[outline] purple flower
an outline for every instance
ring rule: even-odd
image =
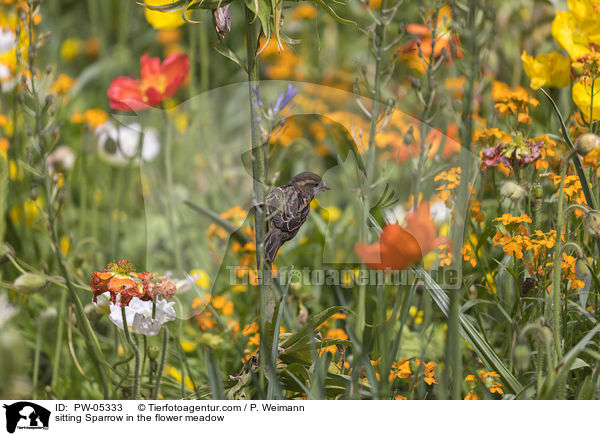
[[[291,85],[288,84],[287,89],[281,92],[278,97],[274,106],[273,107],[273,113],[277,113],[285,108],[295,96],[297,94],[298,90]]]

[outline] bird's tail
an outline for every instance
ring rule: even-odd
[[[276,255],[278,250],[283,243],[282,238],[282,233],[279,229],[272,227],[268,232],[265,238],[265,257],[268,263],[272,263]]]

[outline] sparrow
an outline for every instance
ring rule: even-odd
[[[302,172],[294,177],[286,184],[271,191],[265,199],[269,229],[265,239],[265,257],[268,263],[272,263],[281,245],[295,236],[302,225],[306,220],[310,211],[310,203],[320,192],[331,189],[317,174],[310,172]]]

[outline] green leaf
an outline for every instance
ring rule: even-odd
[[[309,318],[308,323],[296,333],[289,336],[280,344],[280,346],[287,349],[289,348],[303,339],[309,339],[312,335],[314,331],[336,313],[347,311],[349,310],[347,308],[340,306],[333,306]]]
[[[198,205],[186,200],[184,203],[185,204],[195,211],[207,217],[213,221],[227,231],[234,238],[239,242],[243,244],[250,242],[250,238],[244,233],[237,228],[229,221],[223,218],[218,214],[211,210]]]
[[[498,372],[508,388],[515,394],[523,391],[523,387],[498,356],[493,349],[472,324],[464,313],[459,313],[460,325],[460,335],[467,341],[484,364]],[[419,266],[415,270],[419,277],[425,281],[427,291],[446,317],[449,311],[449,298],[445,291],[439,286],[423,268]]]
[[[592,339],[600,330],[600,324],[598,324],[583,337],[563,358],[555,369],[552,376],[547,377],[540,391],[540,399],[554,399],[563,380],[567,375],[570,370],[574,369],[577,363],[577,357],[586,347],[590,343]]]
[[[318,6],[324,10],[336,20],[341,23],[346,24],[356,24],[356,22],[349,20],[343,18],[338,15],[333,8],[327,4],[324,0],[308,0],[312,3],[313,3]]]
[[[267,0],[244,0],[247,8],[254,13],[259,20],[261,24],[263,32],[267,41],[270,37],[270,32],[271,28],[270,24],[271,10],[271,1]]]
[[[5,217],[6,211],[6,206],[8,194],[8,186],[9,176],[8,161],[4,156],[0,156],[0,217]],[[0,241],[3,241],[6,228],[6,222],[4,218],[0,219]]]

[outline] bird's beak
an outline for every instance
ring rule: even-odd
[[[319,190],[320,191],[324,191],[332,189],[323,181],[321,181],[318,186]]]

